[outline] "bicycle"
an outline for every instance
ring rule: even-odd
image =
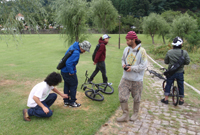
[[[98,83],[96,84],[92,82],[88,82],[89,77],[88,76],[87,69],[85,75],[86,78],[84,83],[82,84],[81,89],[83,89],[85,91],[85,95],[89,98],[96,101],[102,101],[104,100],[104,96],[100,93],[99,92],[105,93],[106,94],[110,94],[114,93],[114,90],[112,86],[106,83]],[[90,84],[93,87],[89,87]]]
[[[170,91],[169,97],[172,97],[173,105],[176,106],[178,105],[179,101],[179,93],[178,84],[176,83],[177,84],[173,83],[176,81],[176,78],[172,84]],[[149,70],[148,69],[147,67],[147,71],[149,71],[150,74],[153,74],[157,77],[164,80],[162,83],[162,87],[164,92],[165,92],[165,89],[167,78],[153,70]],[[168,69],[164,68],[160,68],[160,70],[166,71]]]

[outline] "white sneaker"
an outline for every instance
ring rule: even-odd
[[[106,83],[111,86],[113,84],[111,83]]]

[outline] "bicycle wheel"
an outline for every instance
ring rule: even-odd
[[[162,84],[163,91],[165,92],[166,80],[164,80]]]
[[[172,94],[173,105],[176,106],[177,106],[177,105],[179,101],[179,92],[177,87],[175,85],[173,88],[173,94],[172,92],[173,96]]]
[[[113,87],[105,83],[100,83],[98,87],[98,89],[102,92],[106,94],[112,94],[114,91]]]
[[[86,92],[85,90],[85,95],[89,98],[96,101],[103,101],[104,99],[103,95],[99,94],[101,93],[96,92],[93,90],[87,90]]]

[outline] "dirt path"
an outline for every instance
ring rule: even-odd
[[[116,122],[116,118],[122,115],[122,111],[120,107],[116,110],[115,114],[104,124],[96,134],[97,135],[200,135],[200,109],[198,108],[193,107],[189,104],[185,103],[181,106],[179,105],[175,107],[172,103],[171,100],[168,106],[160,102],[160,98],[161,100],[164,96],[163,95],[163,90],[162,92],[161,87],[162,80],[155,77],[152,78],[149,72],[145,72],[145,78],[148,78],[149,82],[149,87],[152,87],[152,92],[155,96],[153,101],[148,101],[144,99],[142,101],[140,107],[139,117],[137,121],[133,122],[129,121],[130,122]],[[131,112],[130,117],[132,113],[132,105],[130,101],[129,104],[129,110],[131,110]],[[154,70],[150,62],[148,66],[149,67]],[[145,89],[142,91],[145,92]]]

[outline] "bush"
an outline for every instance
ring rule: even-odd
[[[172,47],[169,43],[168,45],[154,46],[153,45],[150,49],[150,54],[155,54],[153,55],[158,56],[164,58],[166,54],[169,49],[172,49]]]

